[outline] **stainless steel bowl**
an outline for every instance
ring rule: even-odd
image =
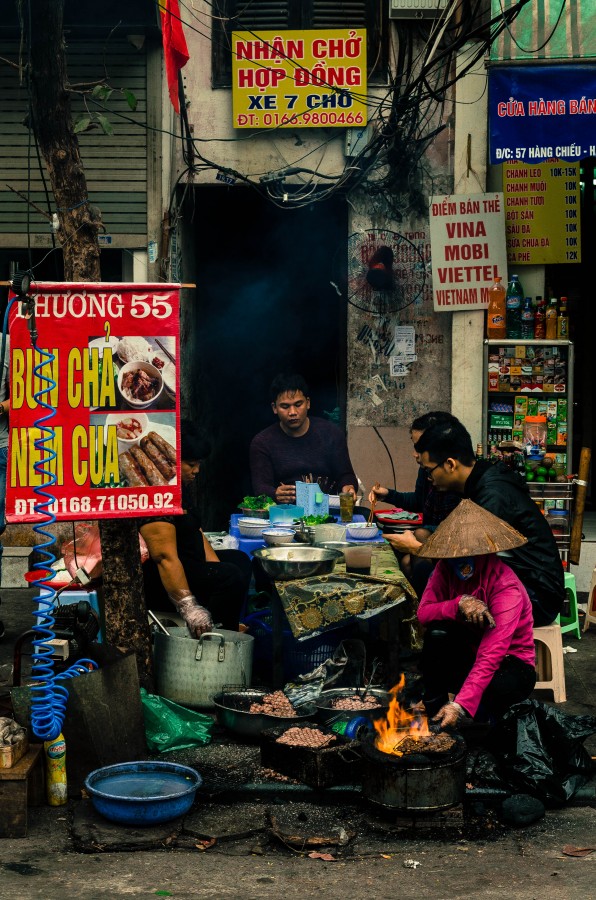
[[[342,553],[336,550],[331,550],[315,547],[297,546],[274,547],[255,550],[253,556],[259,560],[267,574],[274,580],[290,580],[328,574],[333,571],[338,560],[342,558]]]
[[[322,692],[316,702],[318,720],[324,723],[341,718],[354,718],[362,716],[371,720],[384,717],[389,706],[390,697],[387,691],[379,688],[369,688],[366,692],[367,696],[372,695],[379,701],[379,706],[367,709],[345,710],[331,708],[331,704],[334,699],[351,697],[359,693],[364,693],[364,688],[337,688]]]
[[[342,553],[342,557],[346,549],[354,546],[354,542],[342,541],[316,541],[314,546],[330,550],[335,550]]]
[[[213,704],[216,709],[218,722],[226,729],[239,736],[247,738],[258,738],[263,730],[277,726],[288,726],[313,716],[314,708],[312,704],[304,705],[298,708],[296,715],[292,717],[273,716],[261,713],[249,713],[249,707],[254,702],[260,702],[266,694],[271,692],[264,689],[247,689],[238,692],[230,691],[223,691],[215,695],[213,699]]]

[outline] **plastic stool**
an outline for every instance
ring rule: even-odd
[[[565,679],[562,646],[562,639],[561,628],[557,622],[550,625],[534,628],[533,635],[536,646],[536,661],[537,681],[534,689],[548,689],[553,691],[554,703],[566,702]]]
[[[581,636],[579,623],[577,597],[576,579],[572,573],[566,571],[564,577],[566,591],[569,603],[569,616],[560,615],[560,625],[562,633],[574,632],[576,637],[580,640]]]
[[[588,601],[587,610],[583,627],[583,632],[587,631],[591,623],[596,623],[595,593],[596,587],[596,566],[593,571],[591,583],[588,596]]]

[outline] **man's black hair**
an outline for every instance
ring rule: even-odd
[[[410,432],[415,431],[423,432],[439,423],[449,422],[455,424],[460,422],[456,417],[449,413],[444,411],[431,411],[416,418],[412,423],[410,427]]]
[[[467,466],[471,465],[476,461],[471,438],[467,430],[459,421],[453,422],[438,422],[426,430],[415,445],[415,450],[420,454],[427,452],[431,463],[440,464],[452,457]]]
[[[211,453],[211,443],[207,438],[201,435],[192,421],[187,418],[183,418],[180,423],[181,435],[181,456],[184,461],[200,461],[205,459]]]
[[[281,394],[288,393],[293,394],[299,392],[303,393],[304,397],[309,397],[309,387],[305,380],[301,375],[294,373],[289,374],[279,373],[273,380],[270,387],[270,398],[272,403],[276,403],[277,399]]]

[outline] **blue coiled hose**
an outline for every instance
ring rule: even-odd
[[[57,558],[52,551],[56,541],[55,536],[43,528],[56,522],[56,517],[51,510],[57,499],[49,489],[56,483],[56,475],[47,468],[58,456],[52,445],[55,435],[54,427],[48,422],[56,416],[56,410],[49,401],[56,383],[51,376],[51,367],[55,357],[50,351],[39,348],[34,340],[33,345],[35,353],[39,354],[39,360],[34,364],[33,375],[39,377],[41,388],[33,394],[37,404],[48,412],[36,419],[34,426],[44,433],[33,442],[41,458],[34,463],[34,470],[41,476],[42,484],[33,489],[38,498],[34,505],[35,512],[45,517],[44,522],[33,525],[33,530],[44,539],[36,548],[43,557],[33,565],[33,570],[39,570],[39,576],[32,583],[40,591],[36,601],[33,649],[31,715],[32,730],[37,737],[45,741],[54,740],[61,733],[69,693],[63,684],[58,684],[54,673],[53,648],[49,642],[55,638],[53,613],[56,594],[51,582],[55,575],[52,565]],[[61,679],[68,679],[98,667],[94,660],[82,659],[57,677]],[[20,298],[13,298],[8,305],[5,313],[0,358],[3,366],[9,313],[13,303]],[[44,374],[43,369],[49,365],[50,375]]]

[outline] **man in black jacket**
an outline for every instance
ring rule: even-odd
[[[523,583],[531,599],[535,626],[551,624],[562,609],[565,598],[564,573],[558,549],[550,527],[529,494],[526,484],[521,477],[499,462],[476,461],[470,436],[462,424],[446,422],[437,424],[425,432],[415,446],[420,456],[420,463],[437,490],[454,490],[488,510],[514,527],[528,539],[527,544],[501,555]]]

